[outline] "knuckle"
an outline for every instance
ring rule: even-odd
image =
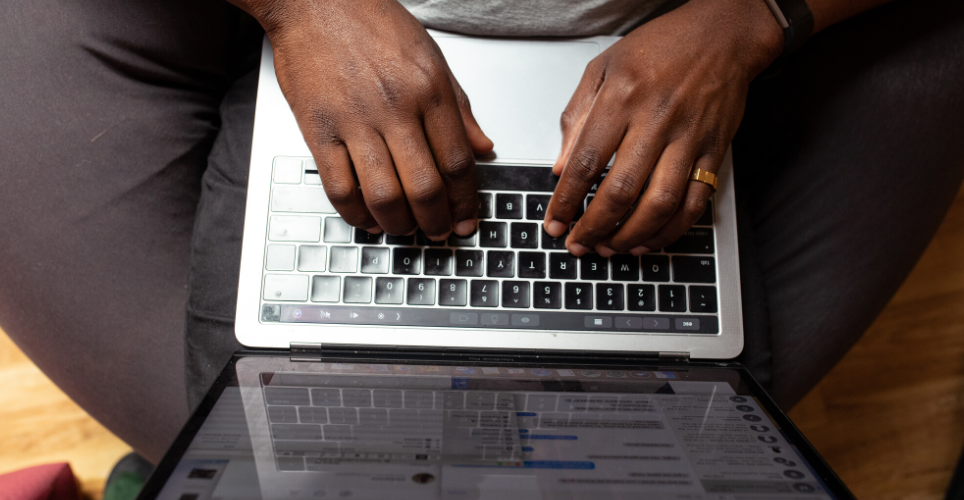
[[[376,188],[369,191],[365,197],[366,203],[371,210],[375,212],[386,212],[393,211],[398,208],[399,203],[401,200],[401,193],[394,190],[383,188]]]
[[[607,176],[605,183],[606,189],[606,195],[613,204],[623,207],[628,206],[634,203],[638,197],[641,188],[636,184],[635,180],[624,174],[611,174]]]
[[[662,220],[670,218],[676,212],[680,197],[679,193],[674,189],[661,188],[654,191],[648,204],[648,208],[655,217]]]
[[[456,179],[460,179],[473,173],[475,166],[474,157],[464,153],[462,153],[457,155],[451,160],[444,163],[443,170],[447,177]]]
[[[688,225],[692,225],[695,221],[699,219],[706,209],[708,201],[705,197],[700,196],[689,199],[685,202],[683,210],[684,219]]]
[[[335,114],[331,110],[321,107],[312,107],[307,110],[305,114],[305,119],[308,123],[308,127],[314,140],[324,144],[336,143],[340,142],[337,132],[338,121]]]
[[[429,182],[417,182],[407,193],[407,197],[412,204],[420,206],[428,206],[433,204],[440,199],[444,191],[439,183]]]
[[[331,179],[324,183],[324,189],[328,198],[334,205],[343,207],[352,203],[355,198],[355,189],[347,183],[335,179]]]
[[[599,155],[597,151],[591,149],[581,148],[573,153],[570,158],[567,167],[578,180],[583,182],[587,182],[592,179],[600,164]]]

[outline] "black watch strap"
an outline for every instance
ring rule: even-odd
[[[812,13],[805,0],[765,0],[767,4],[783,30],[785,37],[785,44],[781,58],[785,57],[803,45],[812,33],[814,25]]]

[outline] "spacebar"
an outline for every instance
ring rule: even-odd
[[[366,325],[379,326],[455,327],[588,332],[622,333],[643,332],[668,332],[692,334],[719,334],[719,321],[715,315],[620,314],[609,314],[596,311],[575,312],[563,311],[544,312],[528,310],[515,311],[471,309],[380,307],[357,307],[337,305],[317,305],[263,304],[262,322]]]

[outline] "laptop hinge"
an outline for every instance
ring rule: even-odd
[[[289,345],[291,353],[307,352],[312,353],[316,353],[322,351],[322,344],[318,343],[295,342],[291,342]]]
[[[690,353],[683,351],[667,351],[665,352],[659,352],[658,356],[660,360],[679,360],[688,361],[690,357]]]

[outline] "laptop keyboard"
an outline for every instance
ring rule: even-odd
[[[261,321],[269,322],[323,323],[441,327],[453,326],[586,332],[593,331],[630,333],[634,331],[703,334],[719,334],[717,278],[712,208],[678,241],[664,249],[637,257],[625,253],[606,258],[592,252],[578,259],[565,251],[565,235],[553,239],[542,228],[545,211],[557,180],[550,168],[479,165],[479,229],[469,237],[452,236],[443,242],[433,242],[420,232],[410,236],[374,235],[347,225],[327,199],[312,158],[276,157],[274,162],[263,278]],[[582,208],[592,202],[595,185]]]

